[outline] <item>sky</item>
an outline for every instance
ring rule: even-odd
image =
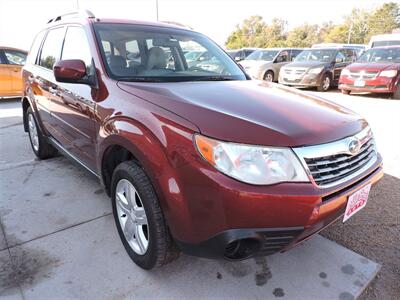
[[[349,14],[354,7],[369,9],[373,9],[389,0],[158,0],[159,21],[173,21],[188,25],[197,31],[204,33],[218,43],[223,46],[228,36],[241,21],[252,15],[261,15],[267,23],[273,18],[282,18],[288,21],[289,29],[305,22],[314,23],[321,23],[327,21],[340,22],[345,14]],[[76,10],[78,5],[82,9],[89,9],[99,18],[106,17],[153,21],[157,20],[156,7],[156,0],[0,0],[0,45],[15,47],[28,50],[36,33],[46,24],[48,20],[62,14]]]

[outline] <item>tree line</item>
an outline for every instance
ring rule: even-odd
[[[242,24],[236,26],[235,30],[230,34],[225,44],[228,49],[236,49],[246,47],[258,47],[262,48],[279,47],[310,47],[312,44],[325,42],[334,43],[367,44],[371,36],[379,34],[390,33],[395,29],[400,28],[400,4],[393,2],[383,4],[372,11],[358,8],[354,8],[351,13],[343,17],[343,22],[339,24],[335,24],[331,22],[326,22],[322,24],[313,24],[305,23],[290,30],[287,30],[288,21],[277,18],[272,19],[270,23],[266,23],[261,16],[252,16],[242,22]]]

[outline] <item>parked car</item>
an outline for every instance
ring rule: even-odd
[[[332,87],[338,85],[341,70],[354,61],[357,56],[356,50],[344,48],[322,48],[320,49],[309,49],[305,50],[298,55],[293,62],[282,67],[279,78],[279,83],[296,87],[317,87],[318,91],[327,91]]]
[[[369,48],[372,48],[386,46],[392,46],[396,45],[399,46],[400,44],[400,33],[394,33],[390,34],[384,34],[372,36],[369,43]]]
[[[238,62],[243,60],[247,57],[252,53],[258,49],[255,48],[241,48],[243,49],[229,50],[225,51],[236,61],[238,61]]]
[[[261,80],[272,81],[278,81],[279,73],[281,68],[288,63],[294,59],[304,49],[292,48],[270,48],[266,49],[260,49],[255,51],[242,61],[240,63],[248,74],[254,78]]]
[[[22,95],[22,83],[21,68],[25,63],[27,55],[27,52],[23,50],[7,47],[0,47],[0,98],[15,97]]]
[[[357,54],[357,57],[361,56],[367,48],[367,45],[361,44],[350,44],[332,43],[322,43],[318,44],[314,44],[311,48],[332,48],[336,47],[341,48],[347,48],[356,50]]]
[[[178,26],[156,23],[99,19],[88,11],[84,14],[57,16],[36,36],[23,72],[24,94],[22,101],[24,128],[28,132],[33,151],[39,159],[49,158],[59,151],[99,179],[111,200],[115,223],[125,249],[135,263],[145,269],[161,266],[176,258],[180,250],[196,256],[237,260],[289,250],[338,219],[346,220],[365,206],[370,188],[382,175],[382,160],[376,149],[371,129],[365,120],[345,108],[312,96],[277,85],[251,80],[220,47],[202,34]],[[188,66],[181,47],[189,43],[206,49],[224,68],[217,72]],[[138,44],[141,66],[129,66],[125,47],[133,42]],[[114,45],[119,52],[106,59],[105,44]],[[168,68],[164,47],[170,50],[175,61],[172,68]]]
[[[360,92],[368,92],[392,94],[395,99],[400,99],[400,46],[390,46],[386,47],[382,47],[372,48],[367,51],[354,63],[342,70],[339,82],[339,89],[341,89],[342,93],[348,94],[353,91]]]

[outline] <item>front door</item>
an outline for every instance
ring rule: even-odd
[[[0,97],[10,96],[12,92],[12,82],[11,71],[6,61],[3,50],[0,49]]]
[[[57,83],[52,100],[52,114],[55,130],[55,137],[67,151],[87,167],[93,171],[96,170],[96,165],[95,154],[96,150],[95,113],[96,104],[91,95],[92,89],[89,85],[73,83]],[[61,58],[62,60],[77,59],[84,61],[87,67],[87,73],[94,72],[94,68],[92,65],[92,58],[87,38],[84,29],[78,26],[69,26],[67,30],[65,37]]]
[[[23,84],[22,80],[22,76],[21,72],[22,68],[26,61],[27,54],[24,52],[13,49],[4,49],[4,54],[7,60],[9,68],[11,73],[10,73],[12,84],[12,93],[18,95],[22,95]]]

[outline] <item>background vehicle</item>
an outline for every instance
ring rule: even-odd
[[[243,60],[256,50],[258,50],[255,48],[241,48],[243,49],[230,50],[226,50],[227,53],[236,61],[241,61]]]
[[[400,99],[400,46],[390,46],[386,47],[378,47],[369,49],[354,63],[342,70],[339,82],[339,88],[342,92],[347,94],[353,91],[362,92],[385,93],[393,94],[394,98]]]
[[[358,57],[367,49],[367,45],[359,44],[350,44],[332,43],[322,43],[318,44],[314,44],[311,48],[332,48],[336,47],[341,48],[346,48],[353,49],[357,51],[357,55]]]
[[[0,47],[0,98],[5,97],[14,97],[22,95],[22,89],[23,85],[22,83],[21,68],[25,63],[27,55],[26,51],[18,49],[6,47]]]
[[[320,49],[309,49],[305,50],[298,55],[293,62],[288,64],[281,69],[279,79],[279,83],[297,87],[316,87],[320,91],[327,91],[333,86],[337,86],[339,81],[341,70],[354,61],[357,57],[356,50],[344,48],[322,48]]]
[[[379,47],[384,46],[396,45],[400,45],[400,33],[393,33],[391,34],[384,34],[380,35],[372,36],[369,43],[369,48]]]
[[[277,85],[272,87],[250,79],[221,48],[202,34],[176,26],[157,23],[100,19],[88,12],[86,18],[74,15],[60,16],[50,21],[36,37],[23,72],[24,94],[22,101],[24,128],[28,132],[33,151],[40,160],[53,156],[57,150],[76,162],[100,180],[111,199],[113,213],[119,236],[128,254],[136,264],[145,269],[161,266],[176,258],[180,250],[198,256],[236,260],[288,250],[343,216],[346,212],[347,199],[351,195],[360,195],[382,176],[381,158],[376,149],[373,136],[367,122],[347,109],[300,92],[294,93]],[[194,45],[208,53],[217,70],[187,65],[183,51]],[[134,49],[133,44],[140,50],[134,65],[129,63]]]
[[[296,48],[270,48],[266,49],[260,49],[255,51],[247,57],[242,61],[240,63],[248,74],[254,78],[261,80],[272,81],[277,81],[281,67],[285,65],[294,59],[304,49]]]

